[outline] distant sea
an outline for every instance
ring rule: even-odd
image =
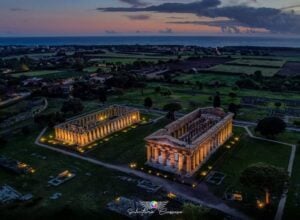
[[[137,45],[135,44],[144,45],[192,45],[204,47],[212,47],[235,46],[253,46],[276,47],[287,47],[300,48],[300,38],[274,37],[256,37],[234,36],[186,36],[102,36],[98,37],[20,37],[16,38],[8,37],[0,37],[0,46],[9,45],[32,46],[41,45],[45,46],[62,45]]]

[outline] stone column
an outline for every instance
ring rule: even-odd
[[[200,163],[200,151],[201,150],[197,149],[196,154],[196,165],[197,167]]]
[[[166,156],[167,152],[164,150],[161,151],[162,161],[162,165],[164,165],[165,167],[166,163]]]
[[[179,153],[178,162],[178,171],[182,171],[183,167],[183,163],[184,157],[181,153]]]
[[[195,153],[192,157],[192,169],[193,171],[196,167],[196,159],[195,155],[196,157]]]
[[[147,145],[147,161],[150,161],[152,156],[151,154],[152,150],[151,148],[153,148],[149,145]]]
[[[171,152],[170,155],[170,164],[172,168],[175,166],[175,157],[174,152]]]
[[[186,158],[186,171],[187,173],[191,173],[191,157],[187,155]]]
[[[155,146],[154,151],[154,161],[157,162],[158,162],[159,153],[159,149]]]

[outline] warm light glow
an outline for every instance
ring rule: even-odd
[[[235,141],[239,141],[239,137],[235,137],[234,139]]]
[[[171,199],[175,199],[176,198],[176,194],[175,194],[171,192],[170,191],[167,195],[167,197]]]
[[[192,185],[193,188],[196,188],[197,186],[196,182],[195,184],[194,182]]]
[[[206,173],[208,172],[205,171],[201,172],[202,177],[203,176],[206,176],[208,174]]]
[[[212,168],[212,166],[208,166],[208,169],[211,170]]]
[[[132,117],[133,121],[134,120],[137,118],[134,114]]]
[[[41,142],[45,142],[46,140],[46,138],[41,138],[40,140]]]
[[[27,164],[23,163],[19,162],[21,163],[18,163],[18,168],[26,168],[27,166]]]
[[[226,148],[229,149],[232,147],[230,145],[226,145]]]
[[[261,200],[257,200],[257,206],[260,210],[261,209],[265,207],[265,203],[260,201]]]
[[[137,167],[137,164],[133,162],[134,163],[130,163],[129,167],[133,169]]]
[[[119,197],[118,196],[115,200],[116,203],[120,202],[121,198]]]

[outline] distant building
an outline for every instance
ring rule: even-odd
[[[113,76],[108,74],[106,75],[99,75],[101,76],[97,75],[93,76],[91,75],[90,81],[97,83],[103,83],[101,84],[105,83],[105,81],[113,77]]]
[[[146,164],[155,168],[181,175],[188,176],[193,175],[212,154],[232,136],[232,129],[233,113],[225,113],[222,109],[216,108],[200,108],[188,114],[145,138],[147,150],[147,160]]]

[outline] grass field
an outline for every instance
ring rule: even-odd
[[[252,59],[238,59],[227,63],[242,64],[244,64],[254,66],[261,65],[265,66],[278,67],[278,68],[282,67],[285,63],[287,61],[283,60],[268,60]]]
[[[146,151],[144,138],[152,133],[163,127],[167,124],[171,122],[166,119],[162,119],[155,124],[143,125],[139,126],[135,128],[129,129],[131,130],[126,129],[126,132],[119,132],[109,137],[108,142],[104,141],[101,143],[94,149],[89,152],[88,155],[107,162],[123,164],[128,164],[132,162],[138,163],[138,165],[143,165],[146,161]]]
[[[181,80],[186,82],[189,81],[195,84],[196,81],[198,81],[202,83],[207,84],[213,81],[218,81],[227,86],[234,86],[236,81],[241,77],[237,76],[229,75],[224,75],[218,74],[220,75],[208,73],[207,74],[203,73],[200,74],[181,74],[180,76],[176,77],[177,80]]]
[[[64,79],[62,78],[77,77],[83,76],[88,73],[84,72],[78,72],[70,70],[60,71],[62,70],[43,70],[41,71],[33,71],[18,73],[12,74],[12,76],[17,77],[17,78],[22,76],[35,77],[43,78],[48,79],[52,79],[59,78]]]
[[[277,73],[279,71],[279,67],[278,69],[274,68],[270,68],[254,67],[244,66],[226,65],[221,65],[223,64],[213,67],[209,69],[215,71],[226,72],[236,74],[244,74],[251,75],[255,73],[257,71],[261,71],[263,75],[263,76],[270,77]]]

